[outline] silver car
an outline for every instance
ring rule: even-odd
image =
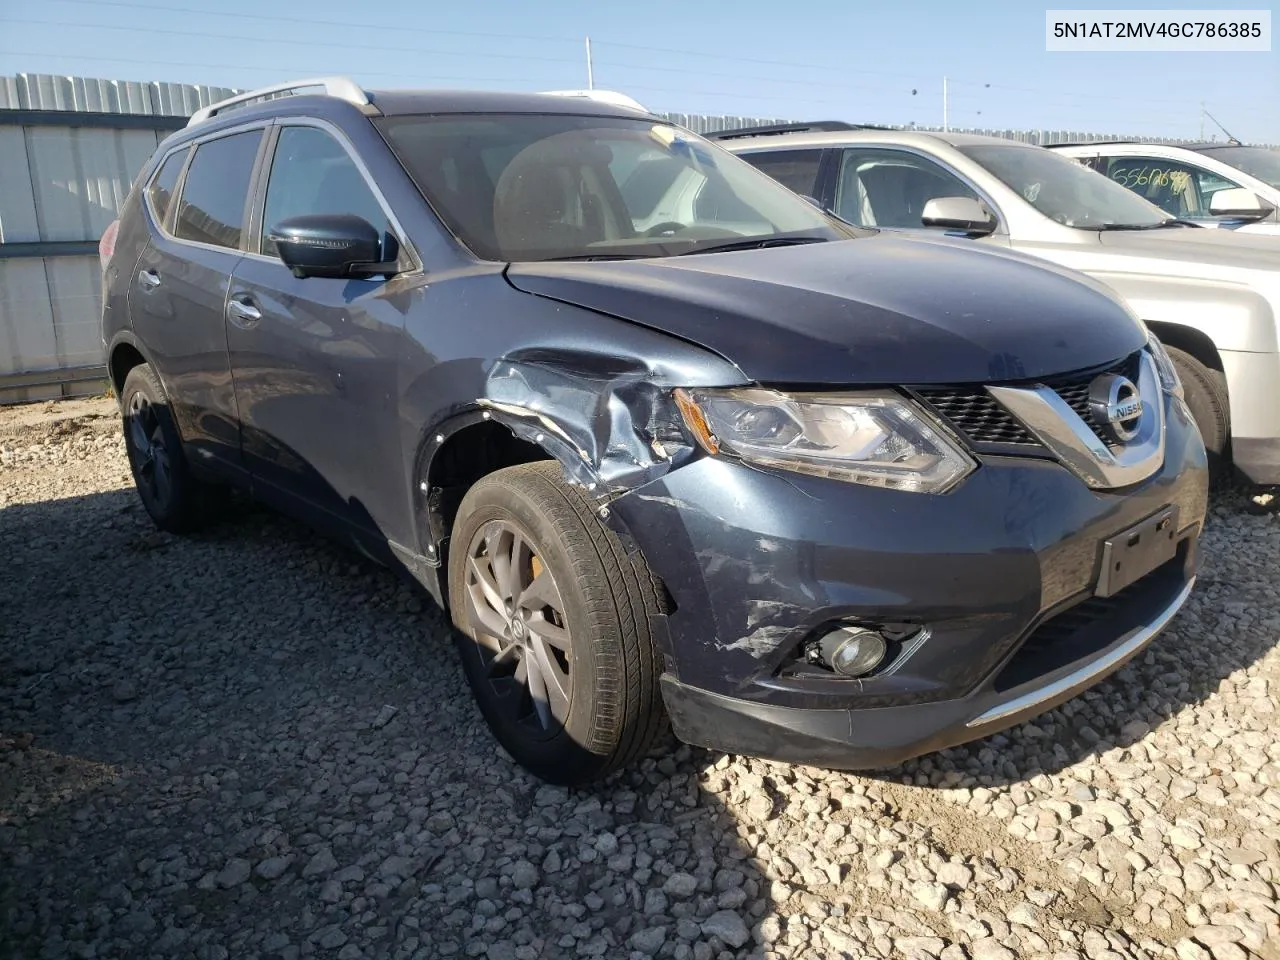
[[[1160,144],[1107,142],[1087,144],[1055,145],[1049,149],[1073,158],[1163,208],[1168,214],[1245,233],[1267,234],[1280,239],[1280,151],[1246,145],[1214,143],[1182,146]]]
[[[1109,179],[1068,158],[1042,148],[994,138],[820,124],[818,129],[772,128],[711,134],[712,138],[802,195],[855,225],[892,230],[940,232],[1041,257],[1082,272],[1114,289],[1167,345],[1183,380],[1189,405],[1217,467],[1233,463],[1254,484],[1280,485],[1280,247],[1272,238],[1206,228],[1176,218]]]

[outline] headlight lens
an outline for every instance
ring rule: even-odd
[[[676,390],[676,400],[687,426],[707,452],[730,454],[748,463],[898,490],[928,493],[944,493],[975,469],[976,463],[913,403],[893,393],[823,394],[786,394],[764,389],[706,390]]]
[[[1164,391],[1179,398],[1183,397],[1183,388],[1175,367],[1164,346],[1154,333],[1149,333],[1148,347],[1155,361],[1161,385]]]

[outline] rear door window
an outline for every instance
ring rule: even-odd
[[[245,208],[257,153],[262,136],[262,130],[251,130],[204,142],[197,146],[185,179],[178,210],[175,234],[178,238],[237,250],[241,244]]]
[[[159,225],[163,226],[166,220],[177,181],[188,153],[188,149],[180,149],[169,155],[162,163],[153,176],[147,187],[146,195],[154,218]]]
[[[817,182],[821,157],[821,150],[793,150],[766,153],[742,154],[742,158],[798,194],[816,198]]]

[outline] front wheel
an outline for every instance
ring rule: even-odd
[[[496,738],[517,762],[545,781],[571,785],[595,780],[642,757],[667,726],[659,686],[661,663],[650,633],[649,617],[663,612],[659,589],[643,562],[628,556],[614,533],[597,520],[591,501],[565,481],[555,462],[538,462],[502,469],[478,481],[462,500],[451,537],[448,563],[450,606],[466,675],[481,710]]]
[[[1230,425],[1228,393],[1224,373],[1208,367],[1186,352],[1166,345],[1166,350],[1178,373],[1183,386],[1186,403],[1199,429],[1205,446],[1212,475],[1217,479],[1225,475],[1230,456]]]

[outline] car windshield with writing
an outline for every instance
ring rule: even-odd
[[[854,234],[764,174],[713,144],[671,125],[652,121],[592,116],[528,115],[396,116],[376,121],[387,141],[444,223],[477,257],[498,261],[636,258],[845,239]]]
[[[1264,148],[1224,146],[1226,147],[1204,148],[1201,152],[1256,178],[1280,190],[1280,153]]]
[[[1170,222],[1169,216],[1158,207],[1137,196],[1124,187],[1072,160],[1042,148],[983,144],[960,147],[961,152],[980,164],[1044,215],[1060,224],[1081,229],[1153,229]]]

